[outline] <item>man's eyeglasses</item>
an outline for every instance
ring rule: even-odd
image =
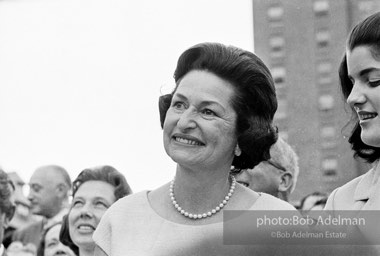
[[[262,162],[266,162],[271,165],[277,169],[278,169],[284,172],[287,172],[287,170],[282,166],[275,162],[271,160],[267,160]],[[234,175],[236,175],[240,173],[242,170],[243,169],[234,168],[231,170],[231,174]]]
[[[287,170],[283,167],[275,162],[274,162],[270,160],[266,160],[268,161],[264,161],[276,168],[282,171],[287,172]]]

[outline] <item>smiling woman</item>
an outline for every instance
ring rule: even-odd
[[[81,172],[73,183],[73,197],[71,209],[67,216],[65,216],[60,235],[60,239],[63,243],[71,248],[75,252],[79,253],[80,256],[93,255],[95,245],[92,236],[101,218],[107,209],[116,201],[132,192],[124,176],[111,166],[103,166],[95,168],[86,169]]]
[[[339,72],[341,89],[344,96],[353,111],[353,122],[355,126],[349,139],[352,148],[355,152],[355,156],[360,157],[373,164],[373,168],[363,175],[334,190],[329,197],[326,205],[326,209],[331,210],[380,210],[380,167],[379,163],[380,155],[380,47],[380,11],[367,18],[355,26],[351,32],[347,41],[346,52],[340,66]],[[370,223],[369,228],[375,228],[370,232],[363,230],[364,234],[374,234],[378,239],[380,227],[374,223]]]
[[[231,46],[214,43],[204,43],[193,46],[180,56],[174,76],[177,85],[171,94],[161,96],[159,106],[164,145],[167,154],[177,165],[175,176],[172,181],[152,191],[144,191],[125,198],[116,203],[106,212],[94,234],[94,239],[97,245],[95,255],[251,255],[257,248],[249,246],[228,246],[223,243],[223,210],[295,210],[291,205],[269,195],[256,193],[237,183],[230,173],[231,167],[244,168],[251,168],[261,161],[269,159],[269,149],[276,140],[277,134],[272,125],[272,120],[277,107],[274,85],[270,72],[263,62],[253,53]]]

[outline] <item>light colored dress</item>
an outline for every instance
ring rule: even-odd
[[[330,195],[325,206],[325,210],[380,210],[380,184],[379,173],[375,171],[375,167],[366,173],[352,180],[341,187],[334,190]]]
[[[251,255],[256,252],[262,255],[269,255],[280,248],[272,249],[266,246],[223,245],[223,223],[217,223],[197,226],[174,223],[163,218],[156,213],[151,207],[148,200],[148,191],[144,191],[126,197],[119,200],[106,212],[95,232],[93,237],[96,243],[104,252],[110,256],[142,256],[153,255],[157,256],[162,255]],[[250,210],[292,210],[296,211],[294,207],[288,203],[265,193],[260,193],[260,196]]]

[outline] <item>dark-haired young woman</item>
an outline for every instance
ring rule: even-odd
[[[353,119],[355,126],[349,139],[352,148],[355,152],[355,157],[360,157],[373,164],[373,168],[363,175],[358,177],[341,187],[333,191],[328,200],[325,209],[330,210],[380,210],[380,167],[379,163],[380,155],[380,13],[375,13],[355,26],[351,32],[347,41],[346,52],[339,69],[339,74],[341,83],[341,90],[347,102],[354,112]]]

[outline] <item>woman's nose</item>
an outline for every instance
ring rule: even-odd
[[[352,107],[365,103],[366,99],[363,86],[358,83],[355,83],[347,99],[347,103]]]
[[[189,108],[181,114],[177,123],[177,126],[182,130],[192,129],[196,127],[196,123],[195,121],[196,115],[195,117],[196,113],[195,109]]]
[[[84,204],[80,211],[80,217],[83,218],[91,218],[93,214],[92,215],[92,211],[91,208],[89,204],[85,204],[85,206]]]

